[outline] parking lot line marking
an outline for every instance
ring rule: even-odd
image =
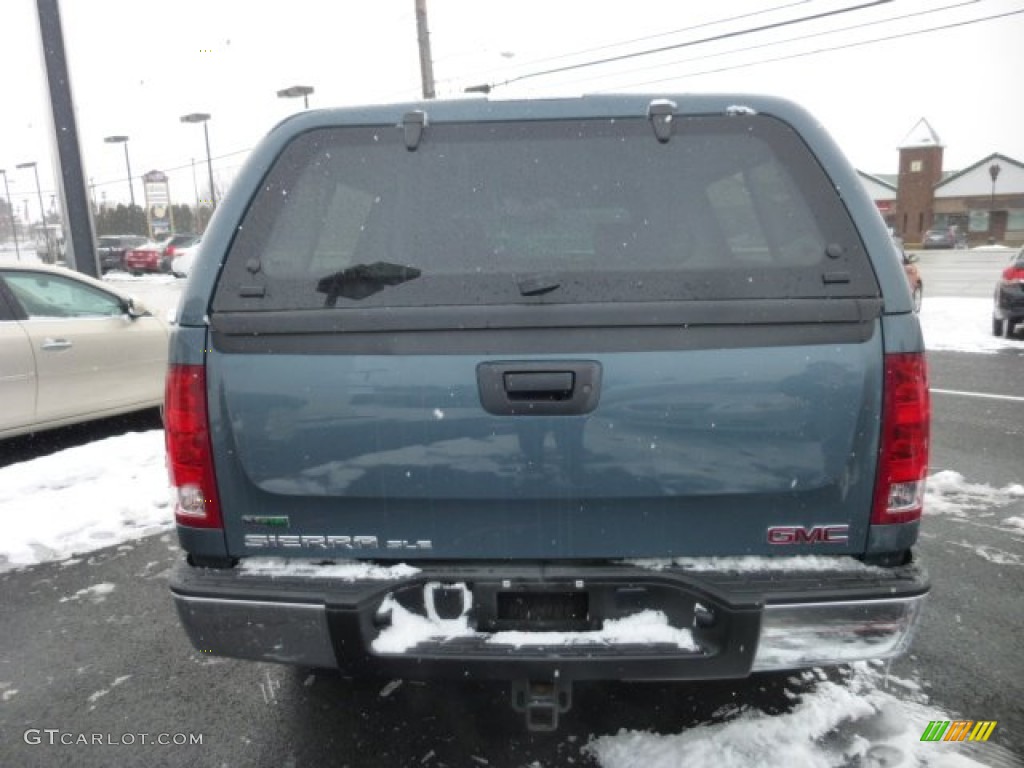
[[[1017,396],[975,392],[941,389],[931,388],[929,391],[936,394],[943,394],[976,398],[1000,400],[1015,402],[1024,402],[1024,396]]]

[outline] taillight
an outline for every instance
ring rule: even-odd
[[[186,526],[204,528],[221,528],[222,524],[213,465],[206,396],[205,370],[201,365],[171,365],[167,374],[164,411],[166,444],[170,482],[175,503],[175,516],[177,523]]]
[[[884,387],[878,472],[871,520],[872,524],[893,524],[910,522],[921,518],[928,462],[930,409],[926,361],[923,353],[887,355],[885,359]]]
[[[1003,279],[1009,282],[1015,281],[1024,282],[1024,268],[1014,265],[1006,268],[1002,273]]]

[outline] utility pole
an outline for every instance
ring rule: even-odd
[[[426,0],[415,0],[415,6],[422,86],[422,94],[425,99],[435,99],[435,90],[429,34]]]
[[[67,232],[65,258],[69,267],[92,277],[100,277],[95,248],[95,228],[89,200],[74,106],[72,97],[59,0],[36,0],[41,45],[46,74],[53,136],[58,164],[58,190],[61,197]]]

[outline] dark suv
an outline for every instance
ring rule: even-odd
[[[206,653],[345,670],[345,674],[509,680],[513,702],[532,728],[554,728],[577,680],[701,680],[894,656],[906,650],[930,585],[914,556],[927,474],[929,403],[923,340],[899,254],[853,169],[814,119],[789,102],[770,98],[689,94],[493,102],[467,100],[304,112],[281,123],[254,151],[211,222],[183,295],[171,346],[165,413],[168,461],[183,559],[170,584],[180,616],[195,646]]]

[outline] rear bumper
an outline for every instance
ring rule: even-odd
[[[153,272],[159,272],[166,271],[163,266],[167,263],[161,255],[157,254],[153,256],[137,257],[126,256],[123,261],[125,269],[130,271]]]
[[[837,570],[695,570],[691,567],[636,565],[432,565],[413,573],[383,569],[353,578],[311,564],[300,569],[222,570],[179,566],[170,586],[182,622],[196,649],[217,655],[339,669],[348,674],[417,678],[686,680],[740,678],[757,671],[800,668],[896,656],[908,648],[928,589],[927,574],[916,564],[892,568],[860,566],[845,557]]]
[[[1014,322],[1024,319],[1024,286],[1015,285],[1011,287],[1001,286],[997,288],[993,315],[998,319],[1009,319]]]

